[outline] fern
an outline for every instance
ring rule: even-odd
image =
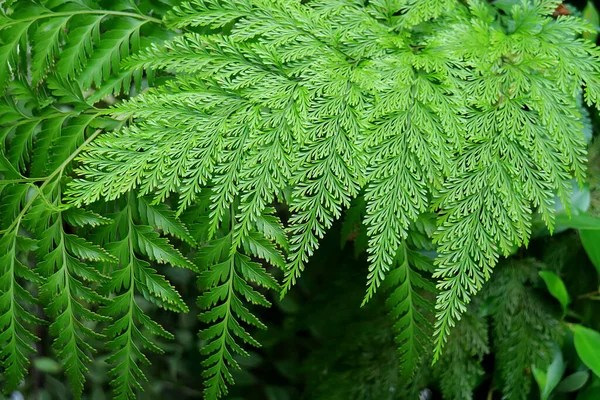
[[[498,308],[493,315],[493,331],[497,357],[497,367],[502,378],[502,391],[504,399],[525,399],[531,388],[532,377],[530,370],[532,366],[543,367],[550,362],[553,351],[553,344],[560,336],[561,330],[556,319],[552,314],[543,304],[530,285],[539,279],[538,273],[542,265],[534,260],[530,259],[519,262],[514,261],[506,264],[495,274],[488,287],[487,294],[494,302]]]
[[[27,43],[32,37],[33,69],[32,82],[35,87],[47,77],[51,66],[56,62],[56,71],[64,77],[73,77],[77,74],[82,87],[88,89],[94,81],[98,87],[108,78],[112,71],[118,71],[120,59],[128,55],[130,50],[136,51],[139,47],[139,29],[143,24],[160,22],[160,20],[138,13],[126,2],[118,2],[114,4],[115,10],[94,9],[91,2],[69,1],[61,3],[24,1],[16,4],[10,15],[3,16],[0,30],[3,46],[1,53],[3,57],[2,70],[0,70],[0,86],[4,87],[11,77],[28,76],[18,50],[19,43]],[[110,27],[110,31],[100,34],[100,28],[106,22]],[[63,42],[67,42],[64,48],[60,48]]]
[[[5,390],[10,391],[16,389],[26,374],[29,363],[28,357],[36,351],[32,346],[34,342],[40,339],[31,332],[31,324],[43,324],[43,321],[34,315],[29,308],[38,301],[19,282],[19,278],[25,279],[27,283],[39,282],[40,278],[26,266],[21,263],[16,255],[18,247],[30,250],[34,244],[13,230],[3,236],[0,242],[0,249],[4,254],[1,259],[2,263],[2,274],[0,278],[2,290],[0,309],[0,342],[2,346],[0,353],[0,358],[3,369],[3,375],[6,379]]]
[[[161,354],[163,351],[152,340],[152,336],[172,339],[173,335],[151,319],[142,308],[136,295],[141,295],[147,301],[167,310],[178,312],[188,312],[188,308],[175,288],[146,261],[141,256],[158,263],[195,270],[195,266],[170,245],[166,239],[160,237],[151,226],[136,223],[137,215],[143,220],[158,221],[157,226],[164,231],[190,239],[186,229],[168,211],[161,207],[157,209],[145,202],[143,198],[137,200],[131,194],[127,203],[113,215],[112,229],[108,228],[99,238],[108,251],[121,262],[119,267],[112,269],[109,280],[101,289],[107,293],[115,293],[116,297],[102,310],[102,314],[114,319],[113,323],[105,328],[104,333],[109,339],[106,346],[113,354],[106,360],[114,366],[110,371],[115,398],[131,399],[137,390],[143,390],[141,382],[147,379],[140,366],[150,362],[143,353],[142,348]]]
[[[391,309],[391,315],[396,322],[394,328],[397,333],[396,338],[399,356],[401,377],[406,381],[410,380],[430,346],[431,328],[427,313],[433,311],[433,305],[426,292],[436,292],[433,283],[423,276],[421,271],[430,272],[434,269],[429,259],[419,253],[409,249],[406,244],[402,244],[398,252],[397,258],[398,266],[390,272],[386,285],[394,287],[393,291],[386,302]]]
[[[256,231],[243,242],[244,252],[235,245],[235,229],[236,225],[235,215],[228,215],[233,226],[224,228],[224,236],[212,240],[202,247],[198,257],[198,263],[204,268],[198,279],[199,287],[205,292],[198,298],[198,305],[203,311],[200,315],[200,320],[211,326],[200,332],[200,338],[207,342],[202,351],[207,357],[203,364],[206,381],[205,398],[219,398],[227,393],[227,384],[234,384],[230,368],[240,369],[234,354],[248,356],[247,352],[239,345],[236,339],[257,347],[261,345],[246,331],[241,322],[258,328],[266,329],[265,325],[249,311],[244,302],[267,307],[271,305],[264,295],[250,285],[253,285],[279,291],[279,284],[260,264],[254,261],[246,254],[266,260],[278,267],[283,268],[285,262],[274,243]],[[284,239],[283,228],[277,228],[279,238]],[[268,214],[259,218],[268,221]]]
[[[99,339],[103,337],[84,324],[83,319],[90,321],[107,321],[111,319],[87,308],[92,304],[103,304],[109,301],[93,289],[107,278],[88,263],[93,261],[116,262],[113,258],[102,249],[76,236],[65,232],[63,212],[61,210],[60,185],[57,185],[53,198],[45,197],[51,204],[38,203],[27,215],[32,224],[47,226],[40,236],[38,250],[40,261],[35,272],[44,279],[40,287],[40,300],[46,305],[45,310],[46,315],[55,320],[50,326],[50,333],[57,338],[54,342],[58,358],[62,361],[64,369],[76,397],[81,397],[87,369],[85,365],[92,361],[87,354],[96,351],[88,342],[89,339]]]
[[[486,320],[477,309],[477,306],[481,307],[481,302],[473,302],[464,316],[450,334],[447,348],[436,366],[436,373],[440,375],[440,385],[445,399],[474,399],[473,393],[483,376],[484,370],[481,364],[484,356],[490,352],[488,328],[488,324]]]
[[[585,84],[585,96],[589,104],[594,104],[599,88],[597,62],[599,54],[596,46],[575,37],[587,27],[575,18],[550,18],[557,3],[542,1],[511,6],[505,14],[483,2],[470,2],[470,13],[453,26],[453,34],[446,39],[451,55],[468,64],[464,95],[468,102],[466,130],[454,170],[447,178],[435,204],[441,211],[440,228],[435,235],[439,250],[438,268],[434,276],[441,279],[439,284],[436,359],[438,358],[449,330],[460,317],[473,294],[477,293],[489,278],[500,255],[508,256],[515,245],[527,245],[531,235],[531,216],[535,209],[552,231],[554,191],[564,204],[568,204],[571,175],[582,183],[585,166],[585,146],[577,97],[580,85]],[[579,56],[587,60],[580,63]]]
[[[363,307],[386,288],[398,347],[401,378],[407,382],[431,355],[442,364],[460,363],[469,378],[454,386],[452,372],[441,373],[442,390],[448,397],[465,398],[475,388],[479,360],[488,350],[481,318],[474,322],[474,310],[461,322],[471,300],[489,280],[498,261],[531,241],[533,218],[538,216],[553,231],[556,198],[568,207],[574,180],[583,185],[585,170],[584,107],[600,104],[600,50],[579,36],[593,28],[575,16],[553,16],[560,2],[547,0],[498,1],[330,0],[193,0],[189,2],[117,1],[100,6],[89,0],[3,2],[0,15],[0,215],[2,261],[0,280],[0,356],[8,394],[25,378],[38,328],[47,317],[56,350],[76,397],[81,397],[93,351],[108,352],[115,398],[131,398],[144,389],[146,351],[162,353],[159,340],[173,336],[151,317],[154,307],[187,313],[188,305],[162,273],[165,264],[197,273],[206,399],[225,397],[247,345],[259,346],[252,329],[266,327],[253,312],[252,305],[269,306],[267,288],[284,297],[298,281],[325,236],[343,216],[343,240],[353,241],[357,257],[365,253],[368,265]],[[521,376],[524,366],[538,361],[524,349],[519,359],[506,356],[507,349],[527,343],[526,336],[546,337],[548,331],[523,301],[526,279],[506,278],[507,266],[496,279],[515,293],[494,314],[495,338],[507,399],[529,383]],[[436,319],[430,319],[434,294]]]

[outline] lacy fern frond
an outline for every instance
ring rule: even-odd
[[[526,2],[512,6],[505,14],[485,2],[474,1],[469,3],[469,13],[456,23],[445,40],[452,56],[468,65],[463,96],[467,99],[466,130],[451,174],[447,178],[434,204],[441,211],[440,226],[435,238],[439,250],[438,267],[434,277],[439,278],[438,314],[435,359],[440,355],[445,339],[473,296],[489,278],[500,255],[508,256],[514,247],[528,244],[531,233],[531,214],[536,211],[552,231],[555,191],[563,204],[569,204],[570,180],[574,176],[581,184],[585,168],[585,144],[577,99],[581,84],[585,86],[585,97],[590,105],[597,104],[599,51],[596,47],[575,36],[588,28],[579,20],[569,17],[551,18],[555,1]]]
[[[425,64],[434,48],[426,48],[418,55],[397,50],[398,58],[387,65],[377,65],[384,73],[385,82],[390,85],[386,92],[382,93],[372,111],[374,129],[370,145],[370,166],[365,196],[367,207],[365,222],[370,239],[368,250],[371,264],[365,303],[372,296],[383,279],[402,240],[407,237],[409,225],[430,207],[430,187],[439,188],[450,167],[452,144],[458,140],[462,119],[455,113],[459,108],[452,94],[455,83],[449,66],[438,60],[439,65],[432,65],[423,70],[418,67]]]

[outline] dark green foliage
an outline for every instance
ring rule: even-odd
[[[447,347],[437,366],[436,372],[439,376],[441,389],[447,399],[472,399],[474,390],[480,384],[485,372],[481,364],[483,357],[489,353],[488,325],[486,319],[479,310],[481,302],[474,302],[470,309],[453,330],[449,338]]]
[[[502,381],[502,391],[504,399],[525,399],[531,387],[532,379],[530,371],[533,366],[540,367],[546,367],[553,352],[553,345],[556,339],[562,335],[556,318],[533,290],[530,285],[539,281],[538,272],[545,266],[533,260],[507,263],[496,273],[490,282],[487,294],[494,303],[494,312],[492,316],[494,341],[497,365]]]

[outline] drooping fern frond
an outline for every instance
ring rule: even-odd
[[[34,304],[44,306],[45,314],[54,320],[50,325],[50,332],[55,338],[55,347],[76,396],[81,396],[86,368],[85,364],[91,362],[88,354],[94,350],[83,337],[100,338],[97,334],[83,323],[82,319],[93,321],[107,320],[88,308],[89,304],[105,302],[104,298],[96,293],[94,286],[104,278],[91,266],[81,261],[113,260],[103,250],[74,235],[66,233],[63,222],[63,214],[68,214],[69,207],[61,202],[61,176],[68,162],[81,150],[81,145],[69,158],[55,169],[39,186],[35,186],[36,179],[27,179],[4,157],[3,181],[6,185],[3,195],[14,200],[5,203],[2,242],[7,255],[3,277],[3,293],[0,305],[5,312],[0,334],[3,346],[3,364],[7,378],[3,390],[7,392],[14,390],[21,382],[27,370],[26,355],[35,352],[30,343],[36,337],[24,328],[23,322],[45,324],[30,307]],[[40,262],[34,270],[20,262],[36,249]],[[28,239],[29,234],[39,238],[36,242]],[[39,301],[32,296],[39,291]],[[84,144],[92,140],[98,133],[91,136]],[[19,304],[18,300],[31,304]]]
[[[154,343],[154,337],[172,339],[173,335],[152,319],[143,309],[137,296],[141,295],[147,301],[167,310],[178,312],[188,312],[188,307],[174,287],[152,267],[148,260],[158,263],[195,270],[195,266],[155,231],[152,227],[139,223],[139,218],[144,221],[154,221],[162,231],[192,241],[184,226],[162,207],[155,208],[142,198],[137,199],[131,194],[128,202],[122,202],[119,209],[112,217],[112,226],[107,226],[99,239],[109,253],[119,260],[119,265],[110,271],[110,278],[101,289],[106,293],[115,293],[116,295],[109,304],[101,309],[102,314],[115,320],[103,330],[109,341],[106,346],[113,353],[106,361],[114,366],[109,373],[112,378],[111,384],[116,399],[127,399],[135,397],[135,392],[143,390],[142,382],[148,380],[140,367],[150,363],[142,350],[145,349],[160,354],[164,351]]]
[[[436,48],[427,48],[417,55],[398,49],[398,58],[388,65],[377,65],[385,74],[384,79],[390,86],[388,90],[381,94],[373,108],[372,115],[375,127],[370,144],[370,166],[366,190],[367,210],[365,221],[370,239],[368,250],[371,265],[365,302],[372,296],[383,279],[401,242],[408,234],[408,229],[412,222],[429,208],[430,188],[439,188],[450,167],[452,144],[458,140],[462,122],[456,111],[459,105],[452,93],[455,89],[454,80],[447,65],[429,65],[430,53]]]
[[[56,319],[50,326],[50,332],[54,336],[59,359],[62,361],[76,397],[81,394],[86,368],[84,364],[91,361],[86,353],[92,350],[80,335],[98,337],[92,330],[82,325],[81,318],[94,321],[105,320],[79,303],[96,303],[104,300],[93,289],[84,285],[82,281],[93,284],[102,280],[102,276],[92,267],[82,263],[83,259],[90,260],[111,259],[106,253],[80,238],[66,233],[62,221],[62,215],[69,207],[61,203],[61,177],[67,165],[99,132],[95,132],[46,178],[25,178],[9,160],[2,155],[3,166],[0,170],[3,176],[3,199],[9,200],[3,203],[2,236],[0,242],[5,252],[2,275],[2,295],[0,299],[0,307],[3,311],[0,336],[3,349],[1,358],[6,380],[1,390],[11,392],[22,382],[29,363],[26,357],[36,352],[31,344],[37,338],[25,324],[46,324],[31,307],[40,304],[44,306],[47,315]],[[33,250],[37,250],[41,261],[35,270],[22,263]],[[38,241],[30,239],[29,234],[38,237]],[[33,297],[39,289],[40,299]],[[42,182],[39,186],[34,185],[38,180]]]
[[[207,342],[201,352],[208,357],[203,361],[205,382],[205,399],[217,399],[228,393],[227,386],[234,383],[230,369],[239,369],[235,355],[249,356],[239,342],[257,347],[261,346],[251,335],[242,324],[261,329],[266,329],[265,325],[248,309],[244,303],[269,307],[271,303],[254,286],[279,291],[280,287],[276,280],[266,271],[262,265],[252,260],[249,255],[266,261],[279,268],[284,268],[285,260],[275,245],[279,239],[284,240],[283,228],[277,228],[274,235],[260,233],[254,228],[249,235],[242,240],[243,249],[234,244],[236,221],[234,215],[227,215],[232,227],[224,227],[223,236],[213,239],[200,249],[197,262],[203,269],[198,280],[199,287],[204,291],[198,300],[198,304],[203,311],[200,315],[200,320],[210,326],[200,332],[199,337]],[[259,217],[260,223],[267,223],[271,217],[267,214]]]
[[[40,260],[35,271],[41,277],[40,294],[41,303],[45,305],[45,314],[54,321],[50,325],[50,332],[55,338],[54,344],[58,359],[61,361],[74,393],[77,398],[81,397],[86,374],[88,370],[86,365],[92,361],[88,354],[96,352],[95,348],[87,342],[90,338],[102,340],[103,336],[88,327],[84,320],[100,322],[110,321],[110,317],[103,316],[90,309],[93,305],[108,303],[108,299],[97,293],[98,285],[107,279],[92,266],[91,262],[102,261],[112,263],[117,261],[102,249],[79,237],[65,232],[64,206],[61,202],[60,184],[56,184],[44,197],[44,201],[39,198],[26,217],[30,224],[42,230],[37,250]]]
[[[500,255],[509,255],[514,247],[528,244],[531,233],[531,215],[536,210],[552,231],[554,195],[556,191],[563,204],[567,204],[571,186],[569,180],[573,177],[582,182],[585,166],[585,145],[577,100],[581,85],[585,85],[585,96],[589,105],[596,104],[600,87],[598,62],[600,53],[596,47],[575,36],[589,28],[581,21],[570,17],[553,19],[551,15],[557,2],[547,1],[524,2],[499,10],[486,2],[474,1],[469,3],[469,11],[452,27],[452,34],[445,39],[451,55],[468,66],[463,96],[467,99],[466,132],[452,172],[448,177],[435,203],[441,214],[436,240],[440,254],[435,277],[439,278],[437,337],[435,360],[439,357],[446,337],[474,295],[489,278]]]
[[[29,364],[29,357],[36,352],[32,344],[40,339],[32,331],[32,326],[46,323],[35,315],[30,307],[38,302],[24,285],[38,284],[42,280],[39,276],[20,261],[18,250],[29,251],[36,245],[31,240],[19,235],[16,229],[12,229],[0,238],[0,250],[3,254],[0,258],[0,344],[2,348],[0,352],[0,361],[5,379],[2,390],[8,392],[15,390],[22,381],[27,371]],[[25,280],[25,284],[20,281]]]
[[[435,286],[423,273],[430,274],[433,270],[433,264],[429,258],[409,248],[406,243],[402,243],[397,254],[397,266],[389,272],[385,285],[392,289],[387,301],[387,305],[391,310],[390,315],[395,320],[394,328],[398,350],[400,374],[404,381],[409,382],[430,347],[431,327],[430,317],[433,312],[432,294],[435,293]]]

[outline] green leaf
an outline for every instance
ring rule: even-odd
[[[39,124],[39,120],[32,120],[20,125],[18,125],[15,130],[15,136],[10,142],[8,148],[8,159],[12,165],[13,165],[21,172],[25,171],[26,167],[30,160],[34,134]]]
[[[533,375],[539,387],[541,400],[547,400],[550,396],[555,388],[559,383],[566,368],[561,350],[557,348],[552,362],[546,371],[540,369],[535,366],[532,366]]]
[[[32,85],[36,86],[44,79],[48,72],[49,66],[51,65],[58,50],[59,43],[65,27],[71,16],[69,15],[49,19],[43,23],[36,29],[36,33],[34,39],[32,69]]]
[[[153,302],[166,309],[176,312],[188,312],[189,310],[181,296],[171,284],[161,275],[157,274],[155,270],[146,266],[145,263],[140,262],[139,266],[136,270],[136,276],[141,287],[137,290],[140,290],[148,301]]]
[[[46,119],[42,123],[40,132],[36,135],[36,139],[34,147],[33,157],[31,165],[31,175],[40,177],[45,176],[46,172],[50,170],[51,151],[50,150],[55,140],[61,136],[63,126],[68,119],[73,115],[70,113],[61,113],[54,117]]]
[[[54,139],[50,148],[50,155],[49,170],[51,171],[59,167],[84,141],[86,137],[86,130],[89,125],[98,114],[91,113],[89,114],[81,114],[74,118],[69,119],[66,125],[60,131],[60,136],[58,136]]]
[[[159,354],[164,352],[155,342],[157,337],[173,339],[172,335],[150,317],[149,313],[138,304],[139,293],[150,303],[171,311],[185,312],[189,309],[175,288],[146,261],[141,259],[142,254],[159,263],[169,263],[174,266],[195,267],[176,250],[150,226],[137,224],[134,218],[134,209],[138,202],[134,193],[130,193],[121,204],[118,212],[112,215],[113,224],[102,227],[109,231],[106,248],[112,255],[119,259],[119,265],[111,269],[110,279],[103,284],[103,291],[115,294],[112,301],[101,309],[102,314],[113,318],[113,323],[107,326],[103,333],[110,339],[106,345],[111,354],[106,361],[113,366],[109,372],[114,398],[126,400],[135,397],[135,393],[144,390],[142,383],[148,381],[142,367],[151,363],[145,354],[146,350]],[[117,237],[111,230],[118,232]]]
[[[93,83],[99,86],[113,74],[119,71],[121,59],[129,55],[132,47],[137,48],[139,37],[139,28],[147,22],[146,20],[134,18],[121,18],[114,21],[109,27],[101,36],[97,45],[82,71],[78,76],[78,80],[83,88],[87,89],[91,87]]]
[[[2,30],[0,38],[4,39],[0,43],[0,88],[4,90],[11,77],[11,73],[15,65],[14,59],[16,58],[17,49],[22,37],[31,24],[27,22],[20,22],[22,23],[13,24],[9,30]]]
[[[89,354],[96,351],[88,342],[91,339],[99,339],[103,337],[85,324],[84,320],[97,322],[110,320],[89,309],[89,304],[107,303],[107,299],[96,292],[93,285],[107,279],[90,264],[78,260],[105,260],[114,262],[113,258],[102,249],[75,235],[65,233],[61,211],[51,210],[51,218],[55,221],[42,233],[38,251],[39,257],[42,261],[38,263],[36,271],[46,279],[40,288],[40,297],[44,303],[46,314],[53,319],[49,330],[54,339],[53,344],[57,354],[57,358],[61,363],[76,398],[80,398],[83,391],[88,364],[92,361]]]
[[[563,379],[560,383],[556,388],[556,392],[573,392],[578,390],[582,388],[586,384],[590,377],[590,372],[587,370],[583,371],[579,371],[572,374]]]
[[[416,370],[423,354],[430,345],[430,337],[432,329],[426,315],[433,312],[433,305],[427,298],[428,292],[435,293],[435,286],[421,275],[414,266],[414,261],[410,256],[410,252],[405,243],[401,243],[394,260],[396,264],[392,270],[388,273],[388,277],[384,284],[390,291],[386,304],[391,316],[395,322],[393,327],[396,334],[395,338],[400,364],[400,376],[408,382]]]
[[[600,377],[600,352],[597,350],[600,349],[600,333],[594,330],[585,327],[581,325],[574,324],[570,326],[574,334],[574,342],[577,353],[586,366],[592,370],[596,376]]]
[[[582,229],[580,232],[580,238],[583,246],[590,260],[594,266],[597,270],[599,277],[600,275],[600,230]],[[600,220],[598,220],[598,226],[600,226]]]
[[[22,285],[26,283],[39,283],[39,276],[31,271],[17,259],[17,244],[18,238],[17,233],[14,229],[0,237],[0,279],[0,365],[3,369],[3,376],[5,380],[2,386],[3,391],[9,393],[17,389],[27,373],[30,362],[29,357],[36,352],[32,344],[40,339],[32,333],[32,324],[43,324],[44,322],[27,310],[24,304],[34,304],[38,302]]]
[[[102,216],[91,211],[75,207],[71,207],[63,212],[63,216],[68,223],[74,226],[82,227],[88,225],[92,227],[109,224],[113,221],[108,218]]]
[[[7,179],[22,179],[24,178],[15,168],[8,160],[4,154],[4,153],[0,152],[0,173]]]
[[[52,374],[56,374],[60,373],[62,369],[60,364],[51,358],[45,357],[38,357],[33,360],[33,367],[42,372]]]
[[[192,246],[195,246],[195,241],[187,229],[175,215],[176,214],[165,205],[161,204],[156,205],[151,203],[150,199],[140,197],[138,200],[138,206],[139,212],[144,222],[161,230],[165,233],[177,238],[187,243]]]
[[[592,216],[584,212],[580,212],[569,217],[569,216],[565,214],[561,214],[557,215],[556,220],[556,226],[563,226],[567,228],[586,230],[600,230],[600,219]]]
[[[72,28],[69,33],[67,42],[61,53],[58,61],[56,65],[57,71],[64,77],[74,77],[87,62],[87,57],[92,54],[93,43],[99,41],[99,36],[100,24],[104,17],[101,13],[97,15],[81,15],[74,18],[72,24]]]
[[[160,237],[158,233],[154,231],[152,227],[144,225],[133,225],[136,239],[136,249],[153,260],[163,264],[167,263],[178,267],[187,268],[193,271],[196,270],[196,266],[181,254],[180,251],[174,248],[167,239]]]
[[[558,300],[562,307],[564,313],[566,313],[567,307],[570,302],[569,294],[563,281],[559,276],[554,273],[550,271],[540,271],[539,275],[544,281],[550,294]]]
[[[492,302],[493,339],[495,359],[495,369],[499,370],[502,381],[503,398],[525,400],[531,388],[532,377],[530,371],[533,366],[547,366],[556,355],[556,344],[560,334],[559,322],[541,298],[536,296],[532,283],[539,281],[538,271],[543,266],[532,259],[511,259],[502,264],[495,272],[487,287],[486,293]],[[550,371],[542,371],[542,376],[547,375],[546,380],[551,380]]]

